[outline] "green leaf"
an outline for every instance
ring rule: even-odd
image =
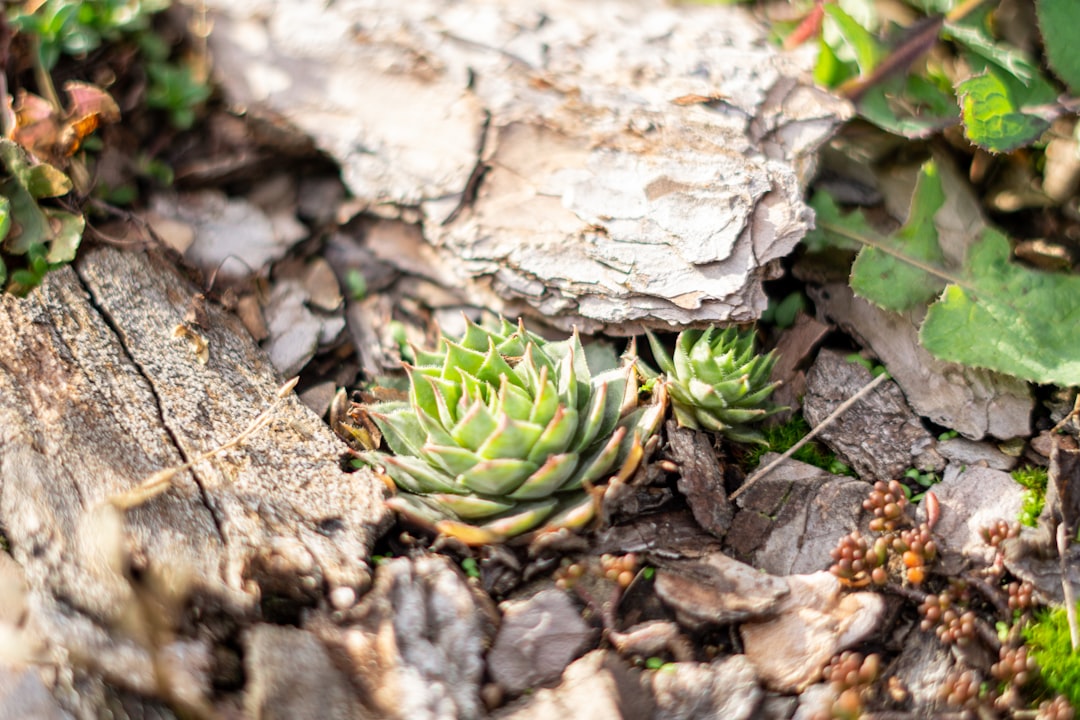
[[[72,261],[80,244],[85,225],[85,219],[82,215],[78,215],[50,208],[44,211],[52,230],[52,237],[45,260],[51,264],[60,264]]]
[[[1080,26],[1080,4],[1073,0],[1039,0],[1037,6],[1038,23],[1043,39],[1044,47],[1048,63],[1053,70],[1069,87],[1074,94],[1080,93],[1080,45],[1077,41],[1076,29]]]
[[[43,163],[27,169],[24,181],[27,189],[31,196],[37,199],[62,196],[70,192],[73,186],[71,180],[62,172],[54,166]]]
[[[861,75],[865,76],[870,74],[879,62],[883,54],[883,49],[871,33],[839,6],[830,4],[824,7],[827,23],[831,22],[840,36],[853,53]]]
[[[7,197],[0,195],[0,244],[5,239],[11,228],[11,203]],[[0,279],[0,283],[2,283],[3,279]]]
[[[869,88],[858,102],[858,110],[861,116],[870,122],[891,133],[913,139],[925,138],[957,123],[956,100],[952,93],[944,90],[930,80],[920,75],[915,74],[905,77],[897,77]]]
[[[1023,84],[1027,84],[1040,75],[1038,67],[1026,52],[995,37],[991,32],[990,8],[987,6],[978,11],[970,13],[958,22],[946,22],[943,34],[963,46],[976,55],[998,66]],[[980,63],[973,66],[976,73],[983,69]]]
[[[1056,95],[1042,79],[1033,80],[1031,87],[1026,87],[1000,69],[989,64],[982,73],[961,82],[957,86],[965,135],[970,141],[992,152],[1008,152],[1036,141],[1051,124],[1048,119],[1034,112],[1034,106],[1055,101]]]
[[[943,261],[933,217],[944,204],[945,198],[941,181],[934,163],[930,161],[924,165],[917,180],[907,221],[891,239],[862,249],[853,266],[851,276],[851,286],[855,293],[886,309],[900,312],[933,299],[942,289],[943,281],[912,262],[917,261],[922,266],[939,267]]]
[[[979,243],[969,250],[964,284],[949,285],[939,302],[931,306],[920,333],[920,340],[929,351],[941,358],[972,366],[989,368],[1035,382],[1070,386],[1080,384],[1080,335],[1074,331],[1080,319],[1080,276],[1049,273],[1023,267],[1010,261],[1010,248],[1007,239],[996,230],[987,230]]]

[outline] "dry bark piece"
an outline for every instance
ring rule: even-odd
[[[582,620],[580,611],[563,590],[548,589],[540,592],[528,599],[506,603],[503,607],[503,619],[494,643],[487,657],[489,675],[511,693],[517,694],[529,688],[545,685],[559,678],[568,665],[585,649],[595,635],[595,631]]]
[[[759,677],[767,688],[781,692],[800,692],[820,678],[822,671],[832,656],[862,641],[876,631],[884,613],[885,606],[880,594],[866,592],[846,593],[836,578],[827,571],[806,575],[795,575],[784,578],[791,592],[778,603],[772,619],[744,623],[740,628],[746,657],[756,669]]]
[[[793,326],[784,330],[777,341],[775,349],[777,359],[771,374],[771,381],[780,383],[770,398],[771,402],[787,408],[767,419],[767,424],[781,424],[787,422],[801,407],[801,399],[805,395],[806,385],[805,372],[800,368],[808,366],[814,352],[823,341],[832,328],[801,312]]]
[[[865,480],[890,480],[901,476],[908,468],[915,467],[924,470],[941,471],[945,465],[944,459],[935,451],[936,440],[921,424],[904,400],[904,396],[894,383],[887,382],[859,401],[822,430],[819,437]],[[816,426],[847,398],[853,395],[873,379],[871,373],[860,364],[848,361],[843,354],[830,350],[822,350],[807,376],[807,393],[804,399],[804,415],[812,427]]]
[[[829,553],[839,539],[856,528],[863,513],[862,506],[868,491],[867,482],[858,479],[833,475],[821,469],[790,459],[762,478],[736,501],[740,510],[725,540],[733,553],[755,567],[778,576],[826,570],[831,562]],[[777,453],[768,453],[761,460],[763,466],[777,457]]]
[[[722,545],[716,537],[703,531],[689,512],[662,512],[634,518],[627,523],[604,529],[595,536],[593,543],[593,552],[614,554],[645,553],[661,558],[675,559],[698,558],[718,551]]]
[[[702,528],[721,539],[725,536],[731,526],[734,515],[734,508],[728,498],[724,483],[723,472],[710,436],[706,433],[685,428],[679,428],[675,422],[668,421],[666,431],[672,460],[680,466],[677,488],[686,498],[695,518]]]
[[[569,666],[563,674],[561,682],[557,687],[542,689],[492,714],[493,720],[550,720],[554,718],[621,718],[625,720],[647,720],[652,718],[653,703],[642,687],[638,672],[629,668],[620,658],[606,651],[596,650],[586,655]]]
[[[714,553],[698,561],[682,561],[666,562],[657,570],[655,588],[658,597],[674,611],[680,623],[693,629],[739,622],[774,614],[780,601],[790,592],[784,579],[760,572],[721,553]]]
[[[102,681],[151,697],[161,692],[152,656],[136,621],[149,586],[133,582],[128,567],[144,578],[174,578],[156,592],[158,602],[194,599],[189,611],[232,619],[253,608],[258,588],[277,572],[319,597],[324,587],[365,587],[369,581],[365,558],[387,519],[380,483],[366,471],[346,475],[337,464],[344,447],[294,395],[281,401],[273,422],[237,449],[176,474],[168,491],[122,517],[108,511],[108,499],[130,490],[156,471],[179,464],[234,437],[273,397],[280,381],[237,319],[211,303],[206,305],[210,360],[201,365],[171,333],[190,307],[194,289],[158,256],[96,248],[82,256],[76,266],[51,273],[40,290],[25,299],[0,298],[0,462],[0,520],[30,587],[32,618],[49,643],[64,649],[67,657],[89,663],[78,695],[57,695],[78,704],[78,714],[94,713]],[[169,672],[185,688],[209,694],[209,681],[200,666],[211,639],[178,637],[166,639],[157,649],[157,659],[178,658]]]
[[[254,113],[278,113],[306,132],[342,165],[344,182],[367,209],[389,217],[417,208],[441,260],[477,303],[513,317],[529,311],[566,328],[635,332],[640,328],[755,319],[766,304],[760,282],[771,274],[771,261],[787,254],[813,221],[800,197],[818,146],[849,112],[848,106],[805,83],[798,62],[770,46],[766,29],[742,9],[671,7],[657,0],[639,0],[610,8],[553,0],[523,6],[506,0],[461,4],[441,0],[352,2],[325,5],[312,1],[217,2],[210,43],[227,100]]]
[[[870,349],[885,365],[916,413],[941,426],[953,429],[968,438],[978,440],[988,435],[1001,439],[1029,436],[1034,399],[1027,383],[995,372],[942,361],[932,356],[918,343],[918,328],[922,318],[914,312],[903,315],[884,311],[855,296],[847,284],[831,284],[808,291],[819,310]]]

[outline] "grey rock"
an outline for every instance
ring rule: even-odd
[[[657,708],[653,720],[742,720],[756,716],[763,694],[753,668],[743,655],[733,655],[707,664],[686,662],[672,663],[652,673],[651,678],[652,691]]]
[[[816,684],[807,688],[800,693],[797,699],[797,706],[791,720],[814,720],[832,717],[832,706],[836,696],[834,691],[826,684]]]
[[[831,657],[868,637],[876,631],[884,613],[885,603],[879,594],[866,592],[846,593],[836,578],[826,571],[807,575],[796,575],[785,578],[791,592],[777,604],[774,617],[767,620],[746,622],[740,628],[745,654],[757,671],[758,676],[768,689],[782,692],[800,692],[818,680]]]
[[[932,490],[940,506],[940,519],[933,530],[939,546],[940,571],[949,575],[957,573],[971,561],[986,565],[992,564],[996,551],[984,542],[980,534],[981,529],[1000,519],[1015,523],[1022,508],[1024,489],[1006,472],[978,466],[963,468],[951,464],[946,470],[941,482],[933,486]],[[926,499],[919,506],[919,518],[926,518]]]
[[[350,720],[360,716],[362,710],[354,698],[349,679],[335,667],[326,648],[315,635],[297,628],[259,624],[245,633],[245,710],[247,717],[257,720]]]
[[[995,470],[1010,471],[1018,465],[1018,458],[1007,455],[1000,450],[992,443],[974,441],[961,437],[957,437],[938,443],[937,451],[951,463],[962,466],[969,465],[984,465]]]
[[[934,717],[945,709],[940,696],[947,674],[957,664],[952,654],[938,639],[934,633],[921,631],[916,623],[911,626],[900,645],[900,653],[890,666],[891,673],[909,694],[912,711],[919,717]]]
[[[43,682],[37,672],[29,668],[17,668],[0,664],[0,720],[71,720],[72,716],[62,709]]]
[[[560,684],[556,688],[543,689],[503,708],[491,716],[495,720],[551,720],[558,717],[568,720],[603,718],[630,720],[648,720],[652,718],[653,702],[642,686],[639,673],[631,669],[619,657],[599,649],[586,655],[569,666],[564,673]]]
[[[944,469],[945,461],[935,450],[936,440],[924,427],[908,406],[898,386],[891,381],[886,381],[849,408],[821,432],[818,437],[830,447],[864,479],[887,480],[901,476],[909,468],[938,471]],[[823,349],[807,375],[807,392],[804,398],[804,415],[811,426],[816,427],[843,402],[854,395],[874,378],[861,364],[848,361],[842,353]]]
[[[692,628],[733,623],[774,614],[780,601],[789,593],[788,585],[784,579],[769,575],[720,553],[713,553],[697,561],[676,561],[664,563],[656,573],[655,591],[662,601],[674,610],[680,623]]]
[[[489,619],[495,608],[483,606],[486,599],[473,592],[458,568],[442,556],[426,556],[413,559],[397,558],[377,566],[372,589],[352,609],[340,612],[342,620],[323,619],[312,622],[310,628],[337,651],[352,664],[352,683],[359,688],[365,705],[384,718],[447,720],[473,719],[482,715],[479,689],[484,669],[483,654],[491,636]]]
[[[833,475],[822,469],[794,460],[788,460],[758,480],[736,500],[739,510],[725,541],[734,554],[757,568],[776,575],[807,573],[827,569],[831,563],[829,552],[835,547],[837,540],[858,527],[863,502],[869,490],[868,483],[854,478]],[[770,452],[760,460],[763,466],[778,456]]]
[[[585,623],[578,608],[564,591],[549,588],[526,600],[509,602],[503,606],[503,619],[493,646],[487,657],[489,675],[507,690],[515,694],[527,689],[547,684],[558,679],[566,668],[586,647],[595,636],[595,630]]]

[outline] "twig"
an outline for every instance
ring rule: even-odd
[[[155,472],[140,484],[128,491],[113,496],[107,501],[120,510],[127,510],[139,506],[171,488],[173,477],[203,461],[237,446],[271,421],[273,411],[277,406],[295,387],[299,379],[297,376],[281,386],[276,393],[276,397],[272,404],[255,418],[247,427],[224,444],[200,454],[195,458],[185,463]]]
[[[792,456],[857,402],[890,377],[887,373],[882,373],[868,383],[852,396],[839,405],[836,409],[817,426],[786,452],[750,476],[743,485],[730,495],[730,499],[734,500],[756,482]]]
[[[1062,521],[1058,524],[1056,536],[1062,574],[1062,583],[1066,613],[1070,634],[1071,646],[1074,653],[1080,648],[1080,627],[1078,623],[1076,601],[1073,586],[1069,579],[1068,564],[1066,559],[1069,543],[1069,534],[1066,522]]]

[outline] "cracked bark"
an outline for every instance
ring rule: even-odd
[[[292,601],[312,603],[339,586],[365,590],[370,581],[366,558],[387,517],[381,504],[382,485],[367,472],[343,473],[337,461],[344,448],[327,427],[293,396],[277,407],[273,421],[241,446],[178,475],[169,491],[120,517],[106,504],[109,497],[131,489],[157,470],[176,465],[231,438],[267,406],[281,381],[236,318],[209,304],[206,334],[211,357],[205,366],[171,330],[181,322],[195,289],[160,257],[101,248],[87,253],[76,266],[50,274],[42,288],[25,299],[0,297],[0,524],[28,578],[31,616],[51,643],[53,662],[73,663],[74,672],[57,674],[59,684],[68,683],[70,711],[91,716],[106,687],[161,696],[160,659],[130,622],[151,577],[171,579],[173,600],[188,598],[205,613],[210,607],[233,622],[259,614],[259,600],[292,586],[307,595]],[[211,638],[174,635],[156,653],[184,654],[168,681],[187,678],[187,695],[172,701],[196,704],[210,689],[208,673],[198,669],[210,651]]]

